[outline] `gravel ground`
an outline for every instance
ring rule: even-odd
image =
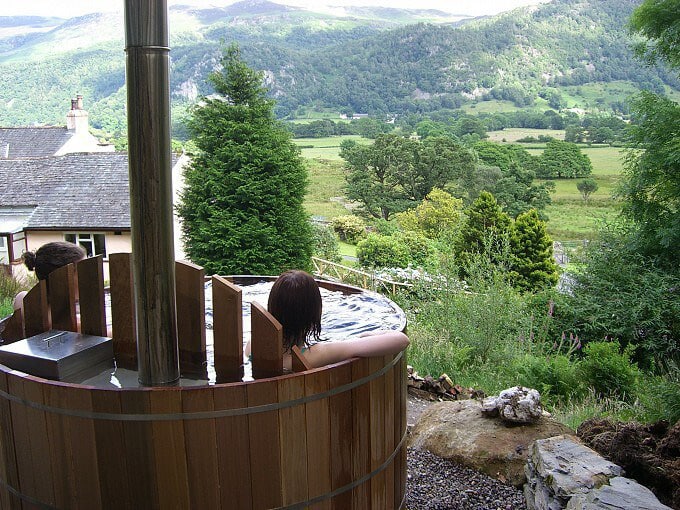
[[[426,451],[408,448],[407,453],[407,479],[406,510],[526,510],[527,506],[521,491],[488,476],[436,456]]]
[[[406,510],[526,510],[527,508],[522,492],[515,488],[491,477],[441,458],[427,451],[407,448],[407,475]],[[414,425],[422,413],[434,402],[421,398],[417,395],[409,393],[407,412],[407,420],[410,426]]]

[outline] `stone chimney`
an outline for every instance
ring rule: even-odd
[[[85,134],[89,134],[88,112],[83,109],[83,95],[77,95],[75,99],[71,99],[71,108],[67,115],[67,129],[70,131],[75,131],[75,135]]]

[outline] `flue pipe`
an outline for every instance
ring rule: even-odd
[[[179,379],[179,361],[176,327],[174,254],[172,200],[172,172],[169,95],[169,46],[166,0],[125,0],[126,68],[129,169],[134,291],[137,322],[137,339],[139,382],[145,386],[175,385]]]

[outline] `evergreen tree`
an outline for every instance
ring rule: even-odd
[[[555,285],[558,281],[557,266],[553,258],[553,250],[552,241],[547,233],[545,223],[540,219],[536,210],[534,209],[519,215],[512,226],[510,240],[511,264],[511,277],[515,286],[520,289],[530,291],[540,290],[542,288]]]
[[[473,254],[486,254],[493,263],[499,263],[503,261],[505,254],[511,226],[511,218],[503,211],[493,195],[483,190],[467,211],[467,219],[462,229],[460,237],[456,246],[456,251],[463,266],[468,263]]]
[[[197,264],[204,266],[208,274],[277,274],[288,268],[308,268],[312,251],[311,226],[302,205],[307,183],[307,172],[298,150],[291,140],[289,132],[276,122],[273,112],[273,101],[267,98],[261,74],[249,68],[242,59],[237,45],[230,45],[223,53],[221,71],[212,73],[209,79],[219,97],[206,98],[193,109],[188,123],[197,151],[185,172],[185,185],[177,211],[182,220],[183,238],[189,258]]]

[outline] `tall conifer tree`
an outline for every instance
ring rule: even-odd
[[[211,74],[209,78],[218,96],[205,98],[193,109],[189,124],[197,150],[185,172],[185,185],[177,211],[182,220],[183,238],[189,258],[195,263],[203,266],[209,274],[276,274],[288,268],[308,269],[312,250],[311,226],[302,205],[307,184],[307,172],[298,149],[292,142],[288,131],[278,124],[273,113],[273,101],[267,98],[262,82],[262,74],[249,68],[242,59],[237,44],[225,49],[221,62],[222,70]]]
[[[554,286],[558,281],[557,266],[553,258],[553,250],[552,241],[547,233],[545,223],[540,219],[536,210],[532,209],[519,215],[513,223],[510,240],[511,262],[511,276],[514,286],[522,290],[535,291],[547,286]]]

